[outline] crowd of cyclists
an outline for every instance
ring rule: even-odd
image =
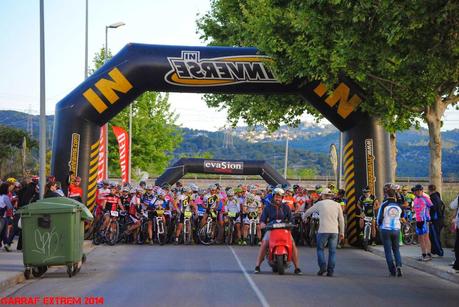
[[[262,233],[258,222],[264,207],[272,200],[272,193],[276,186],[261,186],[253,184],[240,184],[234,187],[222,187],[218,182],[205,188],[192,184],[184,186],[179,182],[174,185],[153,186],[141,181],[138,186],[101,181],[98,186],[94,211],[95,221],[90,225],[90,232],[95,244],[106,243],[112,245],[122,242],[136,244],[225,244],[256,245],[261,243]],[[444,207],[432,205],[431,196],[433,201],[437,203],[429,185],[429,194],[424,193],[422,185],[417,185],[412,188],[386,183],[385,190],[396,190],[396,199],[405,212],[399,242],[407,244],[420,243],[422,250],[422,260],[431,260],[431,250],[438,254],[442,254],[441,245],[429,243],[425,222],[444,219]],[[345,216],[347,212],[347,202],[344,189],[335,189],[333,183],[323,187],[319,185],[309,189],[298,185],[288,186],[279,186],[286,192],[282,199],[292,210],[293,223],[297,225],[292,234],[297,245],[315,245],[317,232],[321,217],[314,215],[305,219],[304,212],[319,200],[322,189],[330,189],[334,194],[334,200],[340,204]],[[8,252],[16,234],[20,234],[19,219],[16,209],[38,199],[38,177],[34,176],[20,183],[12,177],[0,182],[0,242]],[[360,240],[364,247],[378,242],[376,219],[380,203],[368,188],[364,188],[357,201],[357,214],[360,218]],[[80,186],[81,178],[71,175],[68,182],[68,190],[64,192],[54,177],[48,177],[45,189],[45,197],[57,197],[66,196],[81,201],[83,192]],[[435,240],[430,233],[430,242]]]

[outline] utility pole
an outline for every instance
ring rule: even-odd
[[[289,134],[289,128],[287,125],[286,138],[285,152],[284,165],[284,178],[287,179],[288,161],[288,152]]]
[[[40,199],[44,199],[44,193],[46,182],[46,119],[45,80],[45,48],[44,25],[44,0],[40,0],[40,126],[39,149],[39,189]]]

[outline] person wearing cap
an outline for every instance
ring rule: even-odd
[[[280,220],[287,222],[292,222],[292,215],[289,206],[285,204],[282,200],[285,193],[282,188],[276,188],[273,192],[273,199],[271,203],[267,204],[262,213],[260,220],[260,225],[262,229],[266,227],[266,225],[273,221]],[[264,259],[269,244],[270,230],[266,231],[261,244],[258,255],[256,265],[254,272],[256,273],[260,273],[260,266]],[[299,263],[298,250],[292,237],[292,260],[295,267],[294,273],[299,275],[303,274],[302,273],[299,267]]]
[[[72,181],[70,184],[68,190],[68,197],[76,200],[82,203],[83,191],[81,187],[81,178],[79,177],[74,177],[73,183]]]
[[[320,194],[321,199],[305,212],[304,219],[316,212],[319,214],[320,222],[317,237],[317,254],[319,269],[317,275],[321,276],[326,272],[328,277],[332,277],[334,273],[336,259],[336,249],[339,241],[344,240],[344,218],[342,209],[340,204],[333,200],[334,194],[327,188],[323,188]],[[325,259],[324,249],[327,243],[329,250],[328,261],[328,265]]]
[[[359,225],[362,232],[364,228],[364,217],[371,217],[373,218],[372,222],[371,233],[372,245],[376,245],[374,240],[376,236],[376,223],[375,219],[377,210],[378,212],[379,203],[375,196],[371,192],[368,186],[362,190],[362,195],[358,198],[357,206],[360,212],[360,218]]]
[[[422,185],[419,184],[414,187],[414,192],[416,197],[413,202],[413,208],[415,213],[416,223],[416,233],[417,233],[422,255],[418,260],[421,261],[427,261],[432,260],[431,251],[431,243],[429,237],[430,208],[432,207],[432,203],[429,197],[424,194]]]
[[[401,269],[402,265],[402,261],[399,249],[399,238],[401,226],[401,220],[403,217],[403,210],[396,197],[396,192],[393,188],[386,191],[386,199],[382,204],[378,211],[377,220],[378,226],[380,230],[381,237],[384,247],[385,256],[389,271],[391,276],[396,276],[401,277],[402,275]],[[393,258],[395,258],[395,266],[394,262]]]

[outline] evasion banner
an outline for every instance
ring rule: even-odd
[[[108,179],[106,167],[107,163],[106,164],[107,158],[107,150],[105,146],[106,145],[105,138],[107,134],[106,132],[107,128],[107,125],[103,125],[100,130],[99,146],[98,165],[98,181]]]
[[[125,130],[120,127],[112,126],[113,130],[119,146],[120,163],[121,173],[121,178],[123,183],[127,183],[129,180],[128,176],[129,176],[129,140],[128,134]]]

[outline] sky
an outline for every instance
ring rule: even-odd
[[[114,29],[108,29],[108,46],[114,55],[129,42],[152,44],[200,46],[205,45],[196,32],[196,18],[206,13],[210,8],[210,0],[89,0],[88,43],[89,66],[91,67],[94,55],[105,45],[105,26],[122,21],[127,25]],[[39,113],[40,81],[39,8],[39,0],[0,0],[0,70],[2,74],[0,85],[0,109],[21,111],[35,114]],[[85,34],[85,0],[44,0],[45,24],[46,107],[46,114],[54,114],[55,105],[84,80]],[[226,125],[226,112],[208,108],[201,98],[200,94],[171,93],[169,101],[179,116],[178,123],[185,127],[214,131]],[[445,117],[444,130],[459,128],[459,111],[448,110]],[[303,120],[311,120],[306,115]],[[206,115],[203,121],[202,113]]]

